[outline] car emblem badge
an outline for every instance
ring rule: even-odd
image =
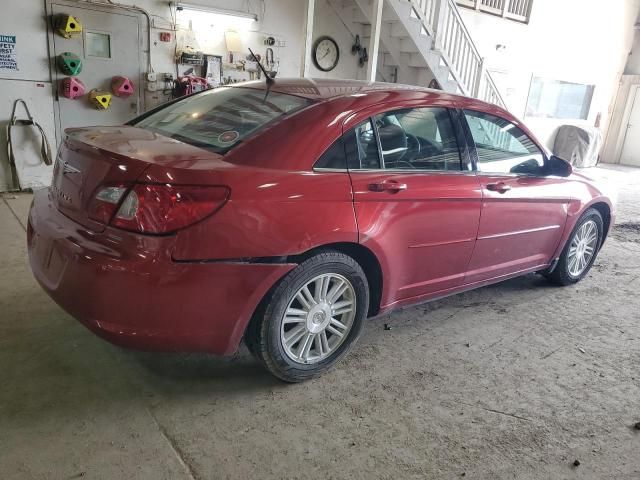
[[[63,162],[63,173],[64,175],[71,174],[80,173],[82,172],[78,169],[72,166],[67,162]]]

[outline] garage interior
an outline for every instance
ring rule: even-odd
[[[540,0],[200,0],[196,3],[29,0],[5,4],[0,27],[0,342],[0,479],[114,479],[321,478],[640,479],[640,296],[640,131],[640,39],[638,19],[640,1]],[[244,347],[233,357],[135,352],[118,348],[99,339],[57,306],[35,282],[27,258],[26,229],[32,191],[49,186],[55,154],[66,128],[87,125],[117,125],[177,97],[205,88],[263,78],[249,47],[276,80],[280,77],[341,78],[427,86],[496,103],[522,119],[551,151],[562,150],[577,170],[597,180],[617,197],[616,223],[589,276],[578,285],[560,289],[534,274],[371,319],[353,353],[329,374],[304,384],[287,385],[268,375]],[[319,43],[328,38],[340,54],[327,66],[316,54]]]

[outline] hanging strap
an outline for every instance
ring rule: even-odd
[[[7,145],[7,150],[9,165],[11,173],[12,179],[12,185],[20,190],[19,178],[18,178],[14,155],[13,156],[13,151],[11,139],[11,132],[12,124],[13,123],[9,122],[6,127]]]
[[[10,127],[16,125],[29,126],[33,126],[37,128],[41,136],[41,155],[43,162],[47,165],[52,165],[52,156],[50,144],[43,129],[33,118],[26,103],[23,99],[16,99],[13,105],[10,124],[7,129],[8,148],[9,150],[8,154],[10,162],[13,162],[13,168],[16,169],[15,162],[10,137]],[[22,105],[26,113],[27,119],[18,119],[16,113],[18,104]]]

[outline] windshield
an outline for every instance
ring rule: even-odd
[[[189,144],[211,150],[217,153],[225,153],[245,138],[279,117],[295,112],[313,103],[310,99],[270,91],[265,99],[266,91],[239,87],[220,87],[184,99],[171,104],[135,123],[137,127],[144,128]]]

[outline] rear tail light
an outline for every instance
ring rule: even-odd
[[[111,221],[111,225],[120,228],[141,233],[158,234],[170,233],[193,224],[216,212],[227,200],[229,193],[229,189],[221,186],[185,186],[165,184],[135,184],[122,201],[115,215]]]
[[[116,212],[119,204],[128,187],[125,185],[116,185],[112,186],[103,186],[98,190],[89,206],[89,217],[101,223],[108,224],[113,216]]]

